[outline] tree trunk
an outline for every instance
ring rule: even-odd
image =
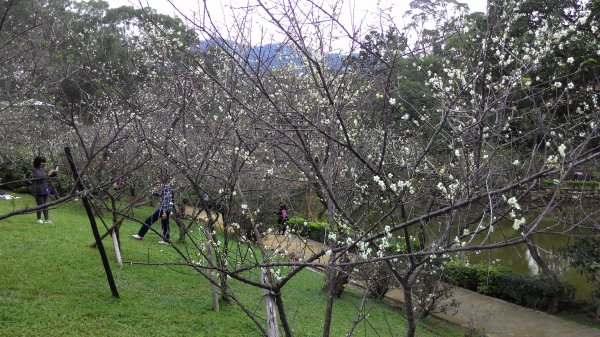
[[[278,310],[278,311],[280,315],[280,320],[285,333],[286,337],[291,337],[292,333],[288,323],[284,305],[283,302],[281,292],[279,289],[278,292],[275,296]]]
[[[209,260],[209,264],[211,267],[210,274],[211,288],[213,308],[213,311],[218,312],[220,311],[219,304],[219,293],[217,285],[215,283],[214,269],[215,265],[212,246],[212,236],[210,232],[211,231],[208,226],[205,230],[206,235],[208,239],[208,246],[207,244],[208,249],[207,253]]]
[[[118,231],[123,221],[123,219],[120,219],[106,232],[101,236],[100,235],[100,239],[101,241],[114,231]],[[94,243],[89,246],[92,248],[96,248],[97,244],[95,241]]]
[[[350,279],[349,272],[351,269],[349,268],[343,268],[340,270],[334,271],[332,277],[327,279],[325,284],[323,288],[326,293],[330,290],[335,297],[340,298],[344,290]],[[340,262],[348,262],[344,261],[340,260]],[[343,269],[349,269],[348,271]]]
[[[280,337],[280,334],[277,321],[276,301],[275,297],[269,289],[263,289],[263,296],[265,303],[265,309],[267,324],[267,337]],[[265,272],[261,272],[261,280],[262,284],[271,286],[271,283],[268,274]]]
[[[306,218],[309,220],[313,220],[312,211],[312,200],[311,185],[309,184],[307,184],[305,191],[306,207],[306,211],[305,209],[306,214]]]
[[[115,255],[119,269],[123,268],[122,267],[122,260],[120,252],[119,243],[119,239],[118,241],[116,230],[112,230],[111,233],[113,244]]]
[[[404,304],[406,312],[406,317],[408,325],[406,335],[408,337],[414,337],[416,332],[416,325],[415,318],[413,301],[412,292],[412,286],[407,282],[401,282],[402,287],[405,300]]]
[[[534,244],[531,238],[527,240],[527,247],[532,257],[537,264],[541,269],[552,285],[560,291],[555,292],[551,298],[548,305],[547,310],[548,314],[554,314],[558,311],[558,307],[564,291],[563,286],[557,276],[548,266],[538,253],[537,249]]]
[[[228,282],[227,275],[224,271],[226,268],[225,264],[228,259],[229,249],[228,251],[229,243],[229,233],[228,222],[226,222],[225,214],[221,214],[223,227],[224,236],[224,240],[222,252],[218,261],[219,266],[221,271],[220,274],[220,278],[221,296],[222,300],[228,303],[231,301],[228,294]],[[221,213],[215,212],[215,222],[217,222]]]
[[[326,288],[327,300],[326,309],[323,327],[323,337],[329,337],[331,325],[332,314],[333,310],[334,298],[334,292],[332,287],[334,282],[333,279],[335,276],[335,271],[333,268],[329,268],[327,272],[327,279],[326,284],[330,285]]]
[[[179,229],[179,242],[183,244],[184,242],[185,244],[185,238],[187,234],[187,228],[181,219],[184,218],[185,214],[184,207],[186,207],[182,205],[178,205],[176,208],[172,218],[173,218]]]

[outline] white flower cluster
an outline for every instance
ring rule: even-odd
[[[444,182],[438,182],[438,184],[436,186],[439,191],[444,195],[447,195],[448,193],[446,188],[443,183]]]
[[[361,241],[357,243],[357,245],[359,249],[359,256],[363,259],[368,259],[372,252],[372,250],[369,246],[369,243],[367,242]]]
[[[273,269],[271,269],[271,272],[274,277],[277,281],[280,281],[282,278],[281,273],[281,269],[277,268]]]
[[[334,232],[332,231],[328,233],[328,239],[332,241],[336,241],[337,237],[337,234]]]
[[[511,197],[511,198],[507,200],[507,203],[511,208],[519,210],[521,209],[520,205],[518,203],[517,199],[515,197]]]
[[[506,201],[509,206],[511,209],[510,213],[510,217],[514,220],[513,223],[513,227],[515,230],[519,230],[521,226],[525,224],[526,220],[524,216],[519,219],[517,214],[514,210],[521,210],[521,206],[519,204],[517,199],[513,196]]]
[[[376,174],[373,178],[374,182],[378,184],[381,190],[384,191],[386,190],[386,186],[384,181],[377,175]]]
[[[410,194],[414,194],[415,192],[414,188],[410,180],[403,181],[405,180],[400,180],[396,183],[391,183],[390,188],[393,192],[397,192],[403,190],[408,190]]]
[[[513,229],[518,230],[519,230],[520,227],[526,223],[526,219],[524,217],[520,217],[522,218],[520,219],[515,218],[514,221],[513,225]]]
[[[454,179],[451,175],[450,178],[452,181],[447,187],[444,183],[440,181],[436,186],[436,187],[446,199],[451,200],[455,199],[458,194],[460,187],[460,183],[458,179]]]
[[[562,144],[558,147],[558,151],[561,157],[563,158],[565,157],[565,153],[566,147],[564,144]]]

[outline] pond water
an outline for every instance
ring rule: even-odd
[[[568,245],[572,244],[575,240],[566,236],[561,235],[543,234],[535,237],[535,242],[538,247],[538,252],[551,269],[555,271],[563,281],[573,286],[576,292],[575,295],[577,299],[584,300],[589,300],[591,297],[592,286],[587,280],[585,276],[580,274],[577,270],[569,267],[569,263],[561,254],[560,250]],[[498,249],[490,251],[482,251],[478,254],[469,252],[462,256],[471,263],[493,263],[507,267],[518,273],[526,275],[538,275],[542,272],[534,261],[525,244],[521,244],[515,246]],[[512,228],[512,224],[505,224],[493,232],[491,236],[491,242],[495,242],[502,241],[504,237],[513,237],[519,234]],[[544,220],[541,226],[549,226],[555,223],[553,219],[549,218]]]

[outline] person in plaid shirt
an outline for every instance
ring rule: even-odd
[[[173,192],[168,184],[164,184],[159,195],[160,204],[156,210],[151,216],[147,218],[137,234],[131,236],[137,240],[142,240],[152,224],[160,217],[161,218],[163,233],[163,239],[157,242],[163,244],[169,244],[170,236],[170,230],[169,217],[173,210]]]

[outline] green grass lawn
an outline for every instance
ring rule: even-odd
[[[80,202],[70,202],[50,211],[53,224],[37,224],[35,214],[16,216],[0,221],[0,336],[261,336],[251,320],[235,305],[222,305],[220,312],[212,312],[209,283],[191,269],[184,267],[137,265],[125,264],[122,270],[117,270],[110,238],[104,240],[121,298],[115,300],[111,295],[98,251],[90,247],[94,240],[87,217]],[[299,274],[284,290],[284,301],[295,336],[320,336],[326,299],[322,291],[323,276],[310,270]],[[150,231],[144,241],[134,241],[129,235],[137,233],[139,225],[127,221],[121,228],[123,261],[158,262],[180,261],[170,247],[157,244],[158,237]],[[368,302],[369,316],[355,332],[355,336],[404,336],[405,319],[396,308],[374,302]],[[335,304],[331,336],[345,336],[355,317],[361,299],[358,291],[348,290]],[[417,336],[463,336],[465,331],[440,320],[430,319],[419,325]],[[260,290],[232,281],[231,285],[242,300],[260,317],[264,317]],[[21,195],[16,202],[0,200],[0,214],[34,203],[30,196]],[[143,218],[151,212],[151,208],[135,209],[135,216]],[[179,236],[172,224],[173,239]]]

